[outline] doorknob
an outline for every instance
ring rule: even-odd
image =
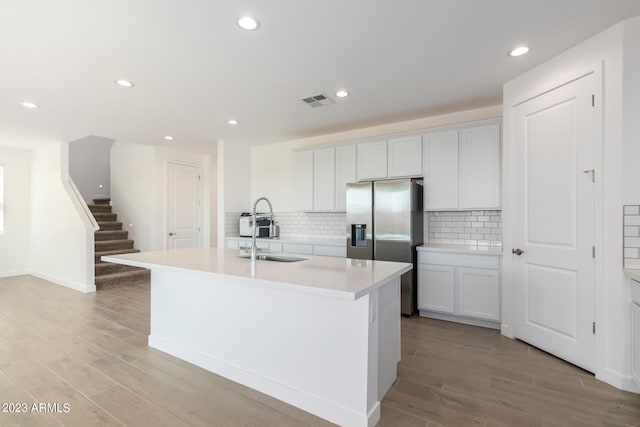
[[[525,252],[525,251],[522,250],[518,248],[516,249],[512,249],[512,253],[517,255],[519,256]]]
[[[171,232],[170,231],[169,236],[172,236],[176,234],[176,233]]]

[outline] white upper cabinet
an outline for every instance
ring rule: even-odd
[[[460,130],[460,194],[460,209],[500,209],[501,157],[500,130],[499,124],[490,124],[490,125],[468,128]]]
[[[356,182],[356,145],[342,146],[303,151],[296,154],[297,172],[297,211],[315,211],[326,212],[346,210],[346,183]]]
[[[387,140],[381,140],[379,141],[375,141],[359,143],[357,145],[357,179],[359,180],[379,179],[387,177]]]
[[[351,145],[347,146],[335,147],[335,182],[336,186],[335,193],[335,211],[346,211],[346,187],[347,183],[355,182],[357,178],[356,175],[356,145]]]
[[[474,126],[469,126],[426,134],[424,163],[425,167],[424,210],[462,210],[485,209],[501,209],[501,143],[499,122]]]
[[[335,148],[326,148],[324,149],[318,149],[313,151],[313,210],[320,211],[331,211],[335,209]]]
[[[459,177],[458,162],[459,153],[458,148],[458,130],[449,131],[425,135],[425,161],[424,206],[425,210],[446,209],[458,209],[458,193],[459,185],[458,181]]]
[[[297,200],[296,204],[297,210],[304,211],[309,211],[313,210],[313,188],[314,186],[313,181],[314,175],[313,168],[314,164],[313,151],[305,151],[296,154],[297,178]]]
[[[388,178],[422,176],[422,138],[419,134],[414,136],[409,136],[389,139],[387,142],[388,154]]]

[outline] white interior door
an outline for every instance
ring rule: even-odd
[[[600,78],[593,73],[514,107],[514,145],[516,164],[513,169],[516,186],[514,212],[514,245],[523,252],[520,256],[510,254],[514,259],[515,335],[522,340],[592,372],[595,368],[594,303],[594,185],[595,109],[592,105],[592,96]]]
[[[167,233],[166,248],[176,248],[197,247],[200,243],[200,168],[195,166],[169,162],[167,168]]]

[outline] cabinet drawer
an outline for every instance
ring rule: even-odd
[[[227,248],[230,249],[239,249],[239,244],[238,240],[227,240],[226,245]]]
[[[313,245],[313,254],[321,256],[342,257],[346,257],[346,246],[337,246],[317,245]]]
[[[420,251],[418,253],[418,262],[422,264],[430,264],[479,268],[496,269],[500,269],[500,256],[496,255],[482,255],[440,252]]]
[[[293,253],[300,254],[313,255],[313,246],[311,245],[291,243],[283,243],[283,253]]]

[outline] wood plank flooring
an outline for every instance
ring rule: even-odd
[[[0,278],[0,404],[27,402],[30,413],[0,412],[0,426],[328,426],[328,422],[270,397],[147,347],[146,341],[149,330],[149,284],[142,283],[126,287],[108,287],[95,294],[82,294],[30,276]],[[402,355],[398,380],[382,402],[380,427],[429,426],[640,426],[640,395],[622,392],[594,379],[592,375],[521,342],[504,338],[497,331],[453,323],[420,318],[402,319]],[[60,405],[43,412],[31,412],[33,402]],[[63,403],[69,404],[69,411],[65,413]]]

